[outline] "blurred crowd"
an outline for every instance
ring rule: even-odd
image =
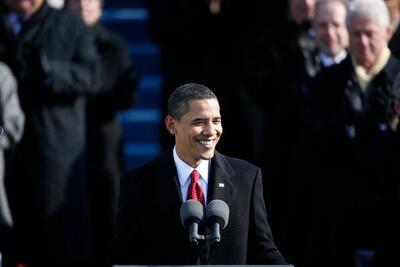
[[[400,0],[147,0],[151,36],[160,48],[162,87],[162,114],[166,114],[167,97],[179,85],[196,82],[206,85],[216,93],[220,102],[224,134],[217,149],[225,154],[247,160],[261,167],[263,172],[263,188],[269,219],[276,244],[287,260],[297,267],[327,266],[356,267],[358,254],[364,251],[370,252],[370,266],[400,266],[400,192],[397,157],[400,146]],[[138,80],[124,39],[107,29],[101,22],[104,0],[0,0],[0,122],[5,132],[0,139],[0,248],[5,266],[105,266],[116,215],[120,178],[123,171],[123,133],[116,113],[133,107]],[[163,150],[171,146],[174,141],[160,123],[160,142]]]
[[[62,8],[53,8],[44,0],[5,0],[0,2],[0,19],[1,101],[1,124],[6,132],[0,142],[3,153],[1,187],[0,248],[3,266],[100,266],[105,265],[109,244],[111,240],[116,212],[120,177],[123,171],[122,130],[116,112],[132,107],[138,78],[135,74],[125,40],[104,27],[100,21],[104,4],[102,0],[67,0]]]

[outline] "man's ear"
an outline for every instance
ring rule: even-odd
[[[166,128],[170,134],[174,135],[175,133],[175,120],[172,116],[168,115],[167,115],[164,120]]]
[[[391,27],[387,27],[386,30],[386,40],[388,43],[391,39],[394,33],[394,29]]]

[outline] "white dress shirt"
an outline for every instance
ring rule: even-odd
[[[184,201],[186,201],[189,187],[191,181],[190,176],[194,169],[186,163],[181,159],[179,157],[176,152],[176,146],[173,150],[173,155],[175,164],[177,171],[180,188],[182,199]],[[209,168],[210,160],[202,160],[200,164],[195,169],[199,172],[201,176],[199,180],[199,183],[203,190],[205,199],[205,203],[207,203],[208,184],[209,172]]]
[[[320,54],[320,58],[321,62],[324,67],[329,67],[335,64],[337,64],[339,63],[346,58],[347,54],[346,50],[343,50],[335,56],[334,57],[330,56],[325,53],[321,51]]]

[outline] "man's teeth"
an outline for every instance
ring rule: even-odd
[[[213,140],[208,140],[206,141],[198,141],[200,144],[205,145],[211,145],[213,142]]]

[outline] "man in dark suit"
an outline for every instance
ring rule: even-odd
[[[88,179],[90,214],[92,255],[93,265],[99,267],[103,263],[109,249],[116,217],[120,178],[123,170],[123,133],[122,126],[118,117],[118,112],[132,107],[136,90],[137,79],[125,40],[120,36],[110,31],[100,20],[104,7],[104,0],[89,1],[85,0],[66,0],[65,7],[81,17],[87,26],[91,29],[94,36],[95,45],[99,55],[100,63],[100,80],[103,93],[89,97],[86,109],[87,113],[87,133]]]
[[[267,218],[263,196],[261,172],[259,168],[245,161],[229,157],[215,151],[215,147],[221,137],[222,129],[219,103],[214,93],[208,88],[202,85],[193,83],[180,86],[171,95],[168,102],[168,114],[165,119],[166,128],[175,138],[175,147],[160,157],[128,173],[122,181],[117,229],[112,250],[112,263],[123,264],[167,265],[172,264],[185,265],[197,263],[197,253],[188,240],[188,234],[180,219],[180,207],[187,198],[190,180],[189,174],[196,169],[200,174],[199,184],[204,196],[204,204],[216,199],[225,201],[230,209],[229,222],[221,234],[222,239],[209,253],[208,264],[284,264],[285,260],[274,244]],[[200,234],[204,234],[200,228]]]
[[[389,113],[388,122],[390,126],[390,130],[388,131],[373,143],[368,144],[364,151],[368,151],[367,153],[363,153],[366,164],[365,176],[374,178],[369,180],[373,182],[373,186],[375,195],[375,202],[373,207],[376,210],[371,210],[370,217],[378,218],[376,227],[378,232],[377,239],[377,245],[374,251],[371,263],[372,267],[389,266],[400,266],[400,258],[398,255],[400,248],[400,183],[398,165],[398,153],[400,146],[400,75],[397,75],[392,89],[390,93],[382,97],[382,101],[387,103]]]

